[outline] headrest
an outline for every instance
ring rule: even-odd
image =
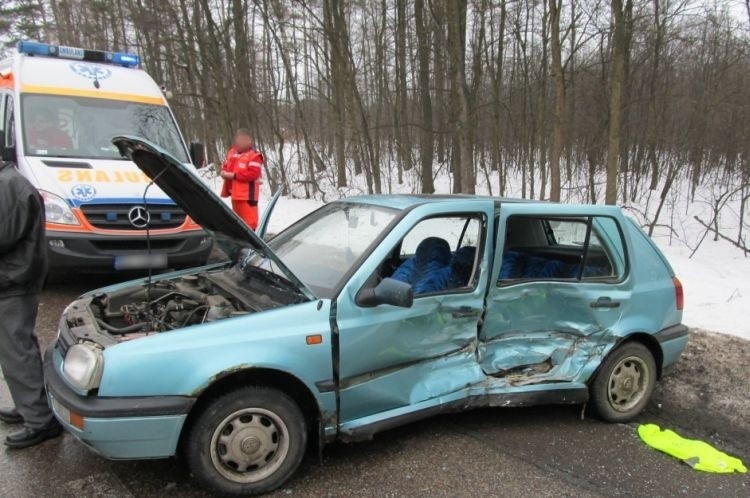
[[[416,250],[415,255],[418,263],[435,262],[447,266],[451,259],[450,247],[447,241],[441,238],[435,237],[429,237],[421,241]]]
[[[476,252],[476,248],[472,246],[465,246],[456,250],[452,258],[451,263],[452,268],[462,268],[471,269],[474,263]]]

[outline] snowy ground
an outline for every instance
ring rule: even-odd
[[[690,326],[734,335],[750,340],[750,320],[745,319],[744,312],[750,309],[750,261],[740,249],[723,240],[714,241],[711,232],[703,238],[705,230],[693,217],[698,216],[707,222],[712,216],[711,205],[717,195],[715,183],[707,182],[711,186],[700,188],[692,200],[688,199],[688,186],[675,186],[659,217],[660,226],[656,228],[653,238],[669,260],[683,284],[685,292],[684,323]],[[270,233],[277,233],[295,221],[323,204],[321,199],[305,199],[301,190],[288,197],[282,197],[274,210],[269,227]],[[638,201],[625,206],[626,213],[644,225],[655,211],[659,193],[646,190]],[[721,211],[719,220],[722,233],[736,238],[738,222],[739,199],[732,198]],[[335,189],[330,178],[321,178],[320,183],[328,201],[349,195],[365,193],[362,179],[356,177],[352,187],[343,190]],[[419,192],[419,181],[415,172],[404,172],[404,183],[399,186],[395,180],[395,172],[386,176],[386,182],[390,179],[390,193],[404,193]],[[488,189],[487,180],[482,174],[478,179],[477,192],[498,194],[498,178],[492,173],[489,179],[492,189]],[[450,193],[450,175],[438,170],[435,182],[437,193]],[[579,202],[585,194],[579,189],[564,185],[565,202]],[[510,197],[520,197],[519,179],[513,179],[505,194]],[[261,214],[271,194],[267,184],[263,188],[260,204]],[[218,189],[219,181],[210,178],[208,182]],[[695,255],[690,255],[701,241]]]

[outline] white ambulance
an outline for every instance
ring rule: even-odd
[[[46,234],[51,269],[141,269],[145,267],[170,268],[200,264],[206,261],[212,245],[211,238],[154,184],[148,188],[150,180],[131,161],[122,158],[110,139],[119,135],[136,135],[155,143],[183,162],[203,166],[203,146],[194,142],[188,150],[161,89],[148,74],[139,68],[140,58],[134,54],[105,52],[23,41],[12,56],[0,62],[0,148],[3,160],[16,162],[20,172],[38,188],[44,200],[46,213]]]

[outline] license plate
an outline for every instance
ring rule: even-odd
[[[70,410],[58,402],[54,397],[50,396],[52,402],[52,406],[53,410],[57,415],[61,419],[66,422],[70,423]]]
[[[117,270],[128,270],[157,269],[162,269],[167,268],[167,253],[156,253],[154,254],[143,254],[121,255],[115,256],[114,261],[114,268]]]

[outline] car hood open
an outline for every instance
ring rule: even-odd
[[[205,184],[191,168],[182,163],[159,146],[135,136],[117,136],[111,140],[116,145],[123,156],[132,160],[146,175],[187,213],[201,227],[215,235],[220,235],[241,247],[249,247],[271,260],[276,267],[281,269],[285,277],[299,287],[300,291],[309,297],[314,298],[313,294],[253,231]]]

